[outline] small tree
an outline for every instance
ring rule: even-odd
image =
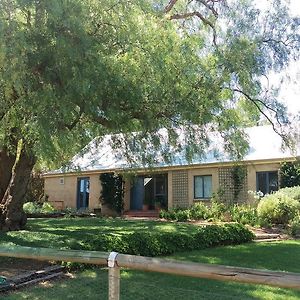
[[[300,161],[295,161],[297,162],[286,162],[281,165],[280,170],[280,188],[289,187],[299,186],[300,184]]]
[[[112,173],[104,173],[100,175],[100,180],[102,185],[101,198],[101,202],[108,205],[109,207],[119,213],[123,212],[124,204],[124,182],[122,178],[122,176]]]

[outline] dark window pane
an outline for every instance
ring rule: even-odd
[[[204,179],[204,198],[210,198],[212,195],[212,176],[204,176],[203,181]]]
[[[155,194],[158,195],[165,195],[166,193],[166,182],[165,177],[161,177],[157,176],[156,178],[155,185]]]
[[[263,193],[264,195],[268,193],[267,178],[267,173],[265,172],[261,172],[257,173],[257,191],[259,191]]]
[[[276,172],[269,172],[269,191],[268,191],[269,193],[274,192],[278,190],[278,173]]]
[[[197,198],[203,198],[204,194],[203,187],[203,177],[201,176],[195,176],[194,181],[194,195],[195,193],[194,197]]]

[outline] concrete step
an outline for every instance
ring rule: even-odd
[[[270,238],[268,239],[254,239],[254,242],[258,243],[261,242],[276,242],[284,240],[280,238]]]
[[[129,211],[124,213],[124,217],[143,217],[148,218],[146,217],[153,218],[158,218],[159,216],[159,212],[155,210],[150,210],[146,211]]]
[[[275,239],[280,238],[280,234],[263,233],[256,233],[255,236],[256,236],[255,239]]]

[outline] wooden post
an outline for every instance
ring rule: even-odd
[[[108,277],[109,288],[108,299],[111,300],[119,300],[120,298],[120,269],[117,264],[116,258],[118,254],[117,252],[112,252],[109,254],[108,261],[108,265],[109,269],[108,272],[109,279]]]

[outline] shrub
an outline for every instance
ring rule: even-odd
[[[49,203],[48,202],[44,202],[42,206],[39,204],[35,202],[28,202],[23,205],[23,209],[25,213],[32,214],[47,214],[52,213],[56,211],[54,207]]]
[[[174,220],[180,222],[185,222],[189,220],[190,218],[190,210],[188,209],[174,208],[176,209],[170,209],[169,211],[161,210],[159,216],[161,218],[163,218],[169,220]]]
[[[229,212],[231,216],[232,221],[234,221],[243,224],[248,224],[253,226],[258,224],[259,222],[256,208],[246,204],[243,204],[241,205],[236,204],[231,207]]]
[[[291,235],[296,236],[300,236],[300,212],[290,223],[290,230],[289,230]]]
[[[107,234],[88,239],[81,244],[77,243],[68,244],[73,249],[96,250],[101,251],[114,251],[136,255],[151,256],[159,256],[172,254],[176,252],[201,249],[214,246],[233,244],[237,244],[251,241],[253,238],[253,234],[246,228],[242,225],[236,224],[227,224],[223,226],[213,225],[199,228],[195,233],[165,232],[166,233],[146,232],[136,232],[128,234],[120,235]]]
[[[284,194],[278,193],[274,193],[276,194],[271,194],[266,196],[259,202],[257,210],[258,214],[262,221],[274,224],[288,224],[288,222],[294,218],[297,213],[299,209],[299,202],[291,198]]]
[[[221,200],[215,199],[213,197],[211,204],[211,205],[209,209],[209,214],[207,217],[207,218],[211,218],[215,220],[222,220],[223,215],[227,212],[228,208],[225,204],[220,201]]]
[[[198,220],[205,219],[209,216],[209,209],[204,203],[198,202],[200,203],[196,203],[191,207],[190,212],[190,218],[194,220]]]
[[[299,201],[300,203],[300,186],[297,186],[293,187],[289,187],[280,189],[279,191],[274,194],[280,194],[278,193],[283,194],[289,196],[289,197]]]
[[[111,209],[117,211],[115,212],[120,213],[123,211],[124,205],[124,182],[122,178],[122,176],[112,173],[102,173],[99,178],[101,182],[102,187],[101,194],[101,200],[103,204],[107,204]]]
[[[25,213],[31,213],[29,214],[35,213],[39,213],[41,208],[40,207],[37,203],[33,202],[28,202],[23,205],[23,209]]]
[[[56,211],[54,207],[48,202],[44,202],[41,208],[41,213],[52,213]]]
[[[288,187],[299,186],[300,184],[300,162],[299,160],[295,162],[286,162],[281,165],[280,172],[280,183],[281,187]]]

